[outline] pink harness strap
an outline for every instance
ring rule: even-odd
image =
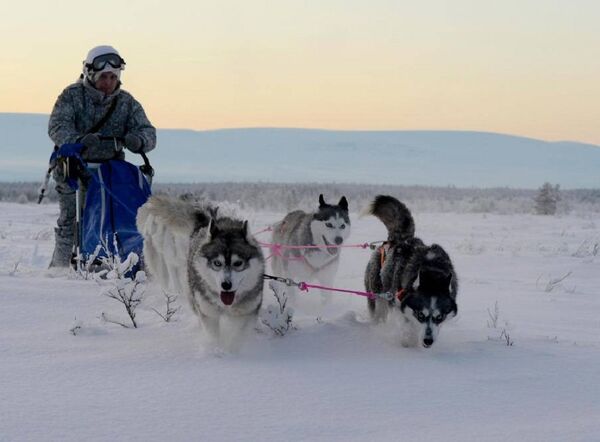
[[[253,233],[253,235],[258,235],[263,233],[273,231],[272,226],[267,226],[267,227],[257,232]]]
[[[370,247],[370,244],[368,243],[340,245],[302,245],[291,245],[268,243],[259,241],[258,244],[263,247],[272,249],[280,251],[284,249],[309,249],[332,248],[360,248],[365,249]]]
[[[266,259],[267,260],[275,256],[281,257],[283,259],[290,261],[300,261],[306,258],[302,256],[295,257],[283,256],[283,250],[286,249],[291,250],[310,249],[333,248],[360,248],[365,249],[370,247],[369,243],[358,244],[342,245],[287,245],[276,243],[277,244],[262,242],[258,241],[258,244],[262,247],[270,249],[271,253]]]

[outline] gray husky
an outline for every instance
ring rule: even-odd
[[[242,337],[252,329],[262,303],[263,291],[264,258],[260,247],[248,231],[247,222],[231,217],[219,216],[216,209],[208,206],[166,197],[153,196],[138,210],[137,225],[144,238],[144,259],[151,276],[155,277],[165,290],[186,294],[206,333],[217,345],[230,349],[237,347]]]
[[[365,286],[367,291],[374,293],[390,293],[394,295],[391,301],[380,299],[368,299],[368,305],[372,318],[377,321],[386,321],[390,309],[400,312],[401,342],[403,346],[416,346],[420,344],[427,348],[433,344],[437,337],[441,324],[449,317],[453,317],[457,312],[456,296],[458,288],[457,279],[451,260],[442,247],[436,244],[428,246],[414,236],[415,228],[413,217],[405,205],[391,196],[378,195],[368,208],[368,213],[376,216],[383,222],[388,231],[388,240],[372,255],[365,272]]]
[[[349,217],[347,200],[343,195],[337,205],[326,204],[322,194],[319,197],[319,207],[315,212],[309,213],[299,210],[288,213],[283,220],[273,226],[272,243],[287,246],[318,246],[310,248],[281,249],[281,256],[276,254],[272,258],[272,268],[274,273],[279,276],[285,276],[293,279],[299,278],[306,282],[317,280],[326,285],[332,284],[339,264],[340,250],[337,246],[342,245],[349,235],[351,226]]]

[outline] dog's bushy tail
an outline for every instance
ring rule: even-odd
[[[393,242],[402,241],[414,237],[415,231],[415,224],[410,211],[404,204],[392,196],[384,195],[378,195],[367,209],[367,213],[375,216],[381,220],[388,230],[388,241]]]

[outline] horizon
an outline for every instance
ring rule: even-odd
[[[443,131],[374,130],[366,131],[299,128],[255,128],[197,129],[158,129],[159,147],[151,152],[150,157],[157,170],[157,180],[164,182],[194,182],[198,180],[220,182],[231,180],[245,182],[263,181],[278,182],[353,182],[422,185],[493,187],[509,185],[520,188],[536,188],[545,182],[558,183],[563,188],[599,188],[597,171],[600,166],[600,146],[569,141],[547,141],[528,137],[488,132],[448,130]],[[46,133],[47,117],[43,114],[14,114],[0,114],[0,130],[3,134],[3,147],[5,154],[0,162],[0,176],[9,181],[36,179],[46,167],[52,144]],[[137,161],[134,155],[129,161]]]
[[[81,61],[92,46],[111,43],[128,63],[122,77],[123,87],[141,102],[154,126],[169,129],[209,130],[254,127],[368,131],[461,131],[498,133],[551,141],[569,141],[600,145],[600,130],[595,119],[600,113],[600,62],[588,49],[600,46],[600,4],[586,0],[550,3],[540,0],[495,3],[466,0],[436,0],[423,4],[385,0],[340,2],[333,0],[317,5],[294,1],[276,3],[231,1],[219,4],[178,0],[166,4],[135,1],[125,5],[113,0],[107,0],[100,9],[67,0],[59,12],[49,3],[37,0],[11,4],[0,18],[0,37],[10,42],[0,63],[2,74],[0,112],[49,114],[59,93],[80,74]]]
[[[285,127],[265,126],[253,126],[251,127],[219,127],[208,129],[197,129],[182,127],[156,127],[157,130],[166,131],[212,132],[223,131],[250,130],[298,130],[332,132],[353,132],[376,133],[390,133],[394,132],[411,133],[446,133],[485,134],[516,138],[527,139],[552,143],[567,143],[584,145],[594,147],[600,147],[600,144],[597,144],[575,140],[567,139],[559,139],[553,140],[510,133],[506,133],[480,130],[456,129],[334,129],[318,127],[295,127],[289,126]],[[34,112],[0,112],[0,115],[4,114],[23,115],[30,115],[48,117],[49,114]]]

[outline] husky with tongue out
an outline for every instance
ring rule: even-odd
[[[211,219],[207,228],[199,230],[192,238],[188,263],[188,275],[192,306],[209,335],[216,338],[234,341],[250,330],[255,323],[262,302],[263,288],[264,259],[260,247],[248,232],[247,222],[224,217]]]
[[[187,294],[191,304],[210,340],[219,346],[229,350],[236,350],[245,335],[251,332],[256,322],[263,295],[264,258],[260,247],[248,230],[247,222],[231,217],[217,215],[218,210],[209,206],[160,196],[154,196],[138,211],[138,227],[144,238],[144,258],[150,274],[158,280],[164,289]]]

